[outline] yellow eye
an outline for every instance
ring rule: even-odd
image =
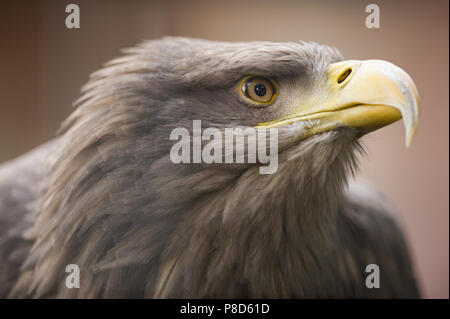
[[[251,100],[251,102],[256,103],[260,106],[267,105],[273,102],[277,94],[275,86],[272,81],[269,80],[262,77],[254,76],[250,76],[243,79],[240,85],[241,92],[246,98]]]

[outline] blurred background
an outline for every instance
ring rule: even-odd
[[[374,184],[392,199],[399,211],[412,251],[424,296],[430,298],[448,298],[449,294],[449,4],[447,0],[420,1],[400,0],[374,2],[380,7],[381,29],[367,29],[365,25],[367,1],[271,1],[267,0],[189,1],[60,1],[2,1],[0,5],[0,162],[11,159],[53,137],[61,122],[72,110],[71,104],[79,95],[80,88],[87,80],[90,73],[101,67],[103,63],[119,55],[121,48],[131,46],[143,40],[169,35],[196,37],[214,40],[243,41],[255,40],[288,41],[306,40],[335,46],[349,59],[385,59],[406,70],[414,80],[420,92],[422,103],[421,124],[411,149],[405,149],[403,127],[400,122],[364,137],[368,156],[363,158],[359,178]],[[65,8],[71,2],[80,6],[81,29],[67,29],[65,25]]]

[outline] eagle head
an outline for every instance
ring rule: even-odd
[[[31,233],[37,240],[25,265],[36,274],[23,281],[36,297],[57,293],[68,296],[151,297],[276,297],[340,295],[347,293],[352,270],[356,262],[345,253],[339,216],[343,205],[347,175],[356,168],[357,155],[362,149],[359,140],[360,136],[403,118],[406,129],[406,144],[410,144],[418,124],[419,102],[417,90],[409,76],[401,69],[383,60],[345,61],[336,49],[315,43],[221,42],[182,38],[166,38],[147,42],[125,51],[125,55],[110,62],[92,75],[75,110],[63,124],[60,138],[52,156],[52,167]],[[227,162],[224,139],[226,128],[267,130],[266,144],[252,144],[256,152],[267,151],[272,139],[276,138],[277,169],[269,174],[260,174],[261,159]],[[187,162],[174,163],[170,155],[175,142],[170,133],[177,129],[186,133],[189,147],[198,137],[200,150],[214,137],[221,155],[213,162],[196,161],[193,149],[187,157]],[[64,272],[55,271],[48,277],[48,269],[64,269],[66,264],[78,264],[83,274],[83,283],[80,289],[68,291],[62,287]],[[206,139],[194,132],[193,123],[200,119],[202,128],[213,128],[216,134]],[[250,150],[248,135],[243,146]]]

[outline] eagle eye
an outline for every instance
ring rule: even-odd
[[[271,103],[275,100],[277,93],[275,85],[271,80],[262,77],[256,76],[246,76],[241,82],[240,86],[240,90],[243,96],[257,106],[262,106],[267,105]]]

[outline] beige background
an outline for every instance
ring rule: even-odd
[[[405,69],[415,81],[422,97],[422,112],[420,128],[411,149],[405,149],[403,127],[398,123],[365,137],[368,154],[362,161],[360,177],[370,181],[383,190],[399,208],[415,259],[421,283],[426,297],[448,298],[449,278],[449,147],[449,78],[448,1],[375,1],[381,7],[381,29],[366,29],[364,22],[366,17],[365,6],[372,1],[267,1],[73,1],[15,1],[10,4],[0,3],[0,162],[12,158],[52,137],[63,119],[71,112],[71,104],[78,96],[81,85],[86,82],[90,73],[118,54],[120,48],[133,45],[142,40],[168,35],[179,35],[219,40],[268,40],[273,41],[308,40],[336,46],[349,59],[385,59]],[[81,30],[65,29],[65,6],[71,2],[79,4],[81,11]]]

